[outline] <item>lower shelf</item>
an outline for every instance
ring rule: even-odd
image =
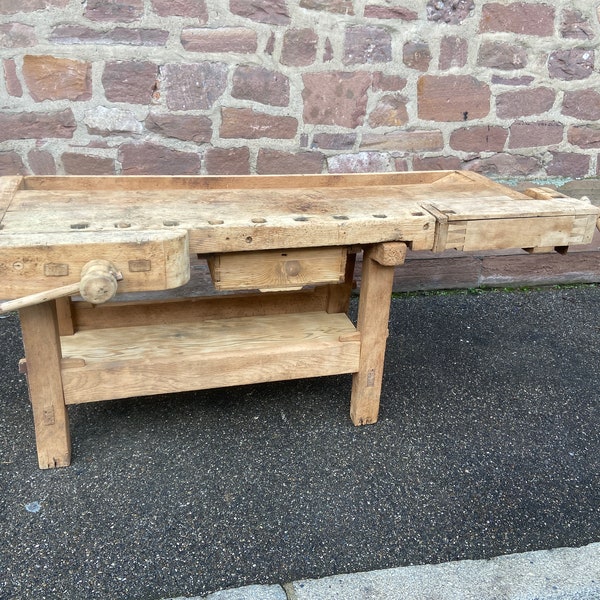
[[[309,313],[247,317],[163,325],[151,325],[84,331],[61,338],[63,358],[62,378],[66,405],[129,397],[222,387],[252,383],[358,372],[360,349],[359,334],[345,314]]]

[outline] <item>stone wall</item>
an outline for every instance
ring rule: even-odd
[[[376,171],[449,168],[469,168],[493,177],[572,178],[599,174],[600,98],[599,73],[600,1],[590,0],[72,0],[0,0],[1,75],[0,82],[0,173],[69,174],[198,174]]]

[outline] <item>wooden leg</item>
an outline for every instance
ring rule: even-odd
[[[395,265],[401,260],[394,257],[389,261],[381,260],[383,244],[373,246],[365,250],[363,260],[358,319],[357,327],[361,336],[361,350],[359,371],[353,375],[353,379],[350,414],[354,424],[359,425],[375,423],[378,417],[386,344],[388,333],[388,323]],[[380,262],[392,263],[385,265]]]
[[[69,426],[67,410],[64,400],[61,373],[61,351],[56,308],[54,300],[19,310],[26,360],[29,391],[33,411],[39,466],[43,469],[70,465],[71,450]]]

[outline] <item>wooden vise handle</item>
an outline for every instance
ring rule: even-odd
[[[20,298],[0,303],[0,314],[67,296],[79,294],[84,300],[93,304],[100,304],[106,302],[114,297],[117,291],[118,281],[122,280],[123,276],[109,261],[101,260],[92,260],[83,267],[80,282],[70,284],[47,291],[33,294]]]

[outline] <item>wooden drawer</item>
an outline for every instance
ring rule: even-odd
[[[216,290],[233,290],[256,289],[267,291],[298,289],[308,285],[335,283],[344,282],[347,251],[345,247],[317,248],[227,253],[208,256],[208,263]]]

